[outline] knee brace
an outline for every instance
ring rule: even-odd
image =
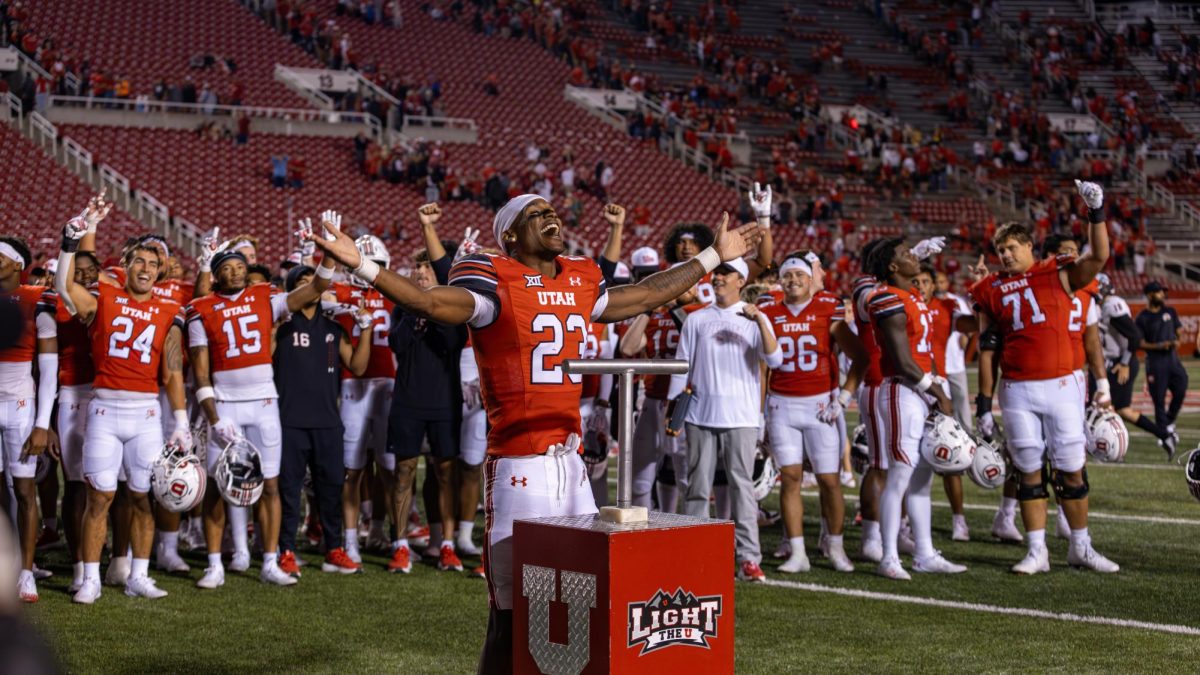
[[[1046,468],[1041,469],[1040,483],[1032,485],[1024,483],[1023,479],[1019,479],[1017,491],[1017,497],[1018,501],[1032,501],[1046,499],[1048,498],[1047,486],[1048,478]]]
[[[1066,472],[1055,471],[1052,484],[1056,497],[1059,501],[1070,500],[1077,500],[1082,499],[1088,496],[1090,489],[1086,468],[1082,469],[1082,480],[1081,485],[1071,486],[1066,483]]]

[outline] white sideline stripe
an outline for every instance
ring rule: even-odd
[[[1090,615],[1081,615],[1023,608],[1001,606],[870,591],[772,579],[766,579],[765,585],[804,591],[824,593],[866,599],[986,613],[1127,628],[1132,628],[1181,635],[1200,636],[1200,628],[1185,625],[1165,624]]]

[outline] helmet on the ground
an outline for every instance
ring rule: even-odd
[[[860,474],[864,474],[870,465],[870,451],[866,426],[863,424],[859,424],[854,429],[850,455],[850,460],[853,470]]]
[[[922,459],[930,464],[937,474],[955,474],[965,472],[972,464],[976,445],[954,417],[939,412],[935,412],[926,420],[924,432],[919,449]]]
[[[1200,446],[1199,446],[1188,454],[1185,464],[1185,475],[1189,491],[1197,500],[1200,500]]]
[[[1123,420],[1113,410],[1091,406],[1087,412],[1085,428],[1086,449],[1091,456],[1103,462],[1123,462],[1129,445],[1129,436]]]
[[[151,492],[158,503],[167,510],[176,513],[189,511],[199,505],[203,499],[207,481],[204,469],[196,455],[182,446],[167,444],[151,466]]]
[[[753,493],[756,500],[761,501],[769,495],[778,480],[778,472],[769,451],[760,444],[759,451],[754,461],[753,482]]]
[[[245,438],[239,438],[225,447],[217,461],[213,478],[224,499],[230,504],[236,506],[250,506],[257,502],[263,491],[265,481],[262,467],[261,456],[258,450]]]
[[[1005,481],[1007,473],[1007,459],[1001,450],[1002,444],[998,442],[994,444],[985,440],[981,437],[976,437],[975,442],[976,447],[971,466],[967,472],[970,479],[977,485],[986,489],[994,489],[1001,486]]]

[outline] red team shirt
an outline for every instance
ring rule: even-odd
[[[356,310],[360,301],[364,299],[366,309],[370,310],[374,318],[371,349],[367,369],[358,379],[384,378],[392,380],[396,377],[396,366],[394,356],[388,342],[391,320],[394,303],[383,296],[378,290],[346,284],[335,284],[333,288],[337,301]],[[336,318],[350,338],[352,345],[356,345],[361,333],[352,311],[337,314]],[[356,378],[349,370],[342,368],[342,379],[351,379]]]
[[[783,354],[783,365],[770,373],[769,389],[772,393],[785,396],[804,397],[826,394],[838,385],[839,374],[830,331],[834,322],[843,320],[845,308],[839,297],[821,290],[794,314],[784,303],[765,305],[761,310],[773,328]]]
[[[929,309],[915,291],[911,292],[885,284],[880,284],[867,301],[867,306],[872,325],[875,331],[879,330],[878,325],[881,320],[901,312],[907,317],[906,330],[912,358],[923,371],[930,372],[933,364],[931,337],[931,319]],[[885,352],[881,351],[880,367],[883,377],[898,377],[901,373]]]
[[[464,257],[451,269],[449,285],[466,288],[497,302],[497,317],[485,327],[470,327],[471,341],[477,357],[482,393],[489,421],[488,454],[494,456],[520,456],[544,453],[551,445],[564,442],[568,433],[581,428],[580,407],[582,376],[566,374],[560,366],[565,359],[583,358],[593,309],[606,292],[601,271],[594,261],[582,257],[558,256],[558,275],[553,279],[537,273],[508,256],[479,254]]]
[[[932,356],[938,375],[944,376],[946,372],[946,357],[947,347],[950,337],[954,331],[955,314],[958,307],[957,303],[953,298],[945,297],[935,297],[927,303],[931,321],[930,337],[932,350]]]
[[[72,316],[59,296],[52,291],[47,291],[43,296],[43,304],[53,308],[57,329],[57,341],[59,361],[59,382],[61,386],[72,386],[92,383],[95,376],[95,367],[92,359],[90,338],[87,326]]]
[[[860,276],[855,282],[852,292],[852,299],[854,306],[855,321],[858,335],[866,353],[868,366],[863,376],[862,385],[867,386],[877,386],[881,384],[884,376],[881,369],[882,352],[875,338],[874,330],[872,326],[867,304],[869,300],[879,283],[874,277],[866,276]]]
[[[1048,380],[1068,375],[1075,371],[1075,352],[1069,322],[1075,298],[1065,291],[1058,272],[1073,260],[1069,255],[1037,262],[1022,274],[992,273],[972,287],[971,296],[979,309],[988,315],[1000,333],[1003,343],[1000,366],[1005,378],[1013,380]],[[1079,320],[1086,323],[1086,313]]]
[[[1075,370],[1083,369],[1086,363],[1086,352],[1084,344],[1084,335],[1087,325],[1088,316],[1095,301],[1095,293],[1098,293],[1098,284],[1094,280],[1088,286],[1075,292],[1068,322],[1068,329],[1071,334],[1073,351],[1072,356],[1072,363]]]
[[[167,334],[172,325],[183,326],[178,304],[163,300],[153,295],[145,302],[136,301],[124,290],[105,284],[97,284],[91,291],[97,298],[97,309],[89,328],[92,356],[95,366],[94,388],[155,394],[159,391],[160,359]]]
[[[211,372],[226,372],[254,366],[272,366],[271,344],[274,315],[271,301],[272,290],[269,284],[259,283],[247,287],[232,297],[216,293],[193,300],[186,308],[186,319],[189,325],[197,321],[203,324],[207,340]]]
[[[645,334],[646,341],[645,352],[647,359],[671,359],[675,357],[680,336],[680,332],[668,309],[659,308],[650,314]],[[670,375],[645,375],[644,380],[646,397],[658,400],[665,400],[670,386]]]
[[[19,308],[24,326],[20,333],[19,339],[13,346],[0,350],[0,362],[32,363],[36,352],[36,338],[35,317],[42,305],[42,299],[45,288],[31,285],[20,285],[11,292],[0,295],[0,302],[13,303]]]
[[[595,359],[600,359],[600,343],[604,336],[604,332],[608,324],[592,322],[589,326],[584,351],[584,358]],[[600,375],[584,375],[583,380],[582,398],[595,398],[600,392]]]

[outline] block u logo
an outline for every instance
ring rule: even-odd
[[[528,564],[523,566],[523,594],[528,600],[528,648],[540,670],[549,675],[578,675],[588,663],[590,648],[590,609],[596,606],[596,575],[563,570],[561,601],[568,606],[568,644],[553,643],[549,639],[550,603],[557,599],[556,569]]]

